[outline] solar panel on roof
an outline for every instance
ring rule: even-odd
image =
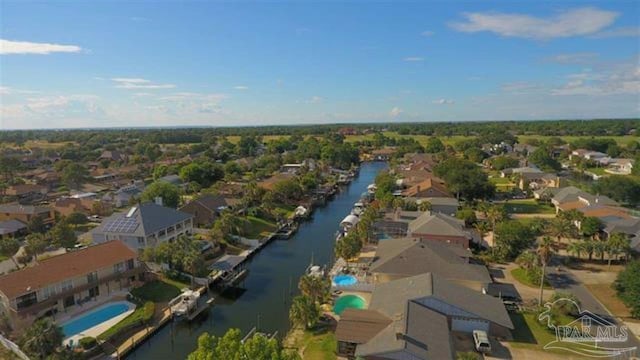
[[[107,223],[104,227],[105,231],[109,232],[124,233],[134,233],[138,226],[137,220],[134,218],[119,218],[111,221]]]

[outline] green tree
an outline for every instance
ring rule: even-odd
[[[612,259],[621,255],[628,255],[631,251],[630,239],[626,235],[622,233],[614,233],[609,236],[607,242],[608,262],[608,266],[610,267]]]
[[[25,245],[24,249],[27,255],[32,256],[37,262],[37,256],[42,253],[43,253],[46,248],[48,244],[46,239],[43,234],[33,233],[26,236],[25,241]]]
[[[68,224],[78,225],[85,224],[88,222],[87,216],[85,214],[78,212],[73,212],[67,216],[65,220],[66,220]]]
[[[314,302],[321,303],[327,298],[330,292],[331,286],[329,280],[323,277],[317,276],[305,275],[300,278],[299,282],[298,287],[302,294],[313,300]]]
[[[477,218],[476,215],[475,210],[469,207],[466,207],[456,211],[456,218],[459,219],[463,220],[465,222],[465,226],[471,226],[477,222]]]
[[[551,259],[555,251],[555,245],[552,239],[548,237],[544,237],[539,243],[536,252],[538,256],[541,267],[540,290],[539,300],[539,304],[542,305],[543,297],[544,286],[544,282],[546,274],[546,267]]]
[[[353,230],[345,236],[340,239],[336,242],[335,251],[336,255],[346,260],[350,259],[356,256],[360,251],[362,247],[362,242],[353,234]]]
[[[55,324],[48,318],[44,318],[37,320],[28,328],[26,330],[20,340],[21,349],[30,356],[36,359],[44,359],[55,353],[57,349],[61,346],[64,335],[61,328]]]
[[[614,283],[614,287],[619,297],[630,309],[633,317],[637,319],[640,318],[640,260],[636,260],[627,264],[624,270],[619,273],[615,282]]]
[[[27,224],[27,228],[29,232],[34,233],[43,233],[46,231],[46,227],[44,223],[43,218],[40,216],[34,216]]]
[[[437,153],[441,152],[445,150],[445,146],[444,145],[440,139],[436,137],[430,137],[427,141],[426,145],[425,146],[425,152],[428,153]]]
[[[86,167],[80,164],[76,163],[72,163],[66,166],[62,172],[61,178],[66,186],[72,189],[79,189],[81,185],[87,181],[89,177],[89,173]]]
[[[557,217],[548,223],[547,232],[550,236],[554,236],[557,240],[557,243],[560,244],[562,238],[573,238],[575,234],[576,230],[575,226],[568,220],[561,217]]]
[[[585,217],[580,223],[580,231],[583,236],[590,238],[594,238],[601,231],[603,227],[603,223],[599,218],[595,217]]]
[[[635,206],[640,204],[640,180],[633,177],[618,175],[614,175],[601,178],[596,182],[594,182],[593,188],[593,192],[605,195],[617,201]]]
[[[519,163],[518,159],[513,157],[501,155],[502,156],[497,156],[491,159],[491,165],[494,169],[499,170],[501,170],[509,168],[513,168],[518,167]]]
[[[320,316],[320,309],[317,303],[307,296],[301,295],[295,297],[293,299],[289,314],[289,318],[293,324],[304,327],[306,329],[313,327],[317,322]]]
[[[551,156],[550,152],[547,148],[543,147],[539,147],[528,156],[528,160],[533,164],[537,166],[541,169],[547,171],[559,171],[561,168],[561,164],[555,159]]]
[[[434,170],[436,175],[445,180],[448,190],[455,194],[457,198],[461,197],[469,200],[489,198],[495,193],[495,186],[489,182],[486,174],[474,163],[468,160],[461,159],[452,157],[437,165]]]
[[[0,238],[0,255],[11,258],[18,269],[19,267],[18,263],[14,257],[20,248],[20,242],[14,238],[10,238]]]
[[[505,221],[496,225],[494,237],[495,239],[496,256],[503,260],[512,260],[519,256],[522,251],[530,247],[533,243],[535,239],[534,235],[528,227],[517,221]]]
[[[178,187],[170,183],[162,181],[156,181],[146,187],[146,188],[141,195],[141,200],[144,202],[152,201],[151,202],[155,201],[156,197],[162,198],[163,205],[168,207],[175,208],[179,205],[180,199],[180,195]]]
[[[69,224],[65,221],[60,221],[50,230],[49,234],[53,243],[58,247],[67,248],[71,248],[75,245],[77,241],[77,237],[74,231]]]
[[[163,165],[159,165],[154,168],[152,176],[154,181],[159,179],[169,174],[169,168],[167,165],[161,164]]]
[[[275,338],[271,338],[259,333],[242,342],[242,336],[240,330],[234,328],[228,330],[221,338],[207,333],[202,334],[198,339],[198,344],[196,349],[188,356],[187,360],[289,360],[298,360],[301,358],[295,353],[283,351]]]

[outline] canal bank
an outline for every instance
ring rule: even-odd
[[[386,163],[378,162],[362,163],[358,177],[324,207],[317,208],[309,222],[302,223],[297,233],[288,240],[275,241],[254,257],[248,265],[249,273],[242,286],[246,290],[238,294],[237,299],[222,298],[218,297],[214,306],[201,321],[195,321],[190,324],[169,324],[131,354],[128,359],[184,359],[196,346],[198,336],[205,332],[222,335],[230,328],[239,328],[244,334],[257,325],[260,331],[271,333],[277,331],[280,336],[285,335],[289,327],[288,312],[292,298],[297,292],[298,279],[303,274],[313,255],[315,264],[328,264],[332,259],[336,233],[340,222],[367,189],[367,185],[372,183],[379,171],[386,168]]]

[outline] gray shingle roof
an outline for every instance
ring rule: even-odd
[[[406,276],[412,276],[430,272],[440,275],[449,280],[465,280],[486,283],[491,283],[491,278],[487,269],[484,265],[471,264],[465,259],[471,256],[470,252],[458,246],[452,246],[439,242],[407,238],[381,240],[376,253],[377,258],[371,266],[370,271],[376,273],[382,273]]]
[[[126,212],[115,214],[104,220],[102,224],[93,231],[99,233],[122,234],[137,236],[147,236],[193,217],[192,215],[181,211],[148,202],[149,203],[139,204],[135,206],[136,209],[130,217],[126,215],[134,209],[132,208]],[[125,226],[117,226],[118,223],[125,223]]]
[[[409,232],[414,233],[447,236],[458,236],[471,238],[471,234],[464,229],[464,221],[441,213],[431,213],[427,212],[409,223]]]
[[[0,221],[0,235],[11,234],[23,229],[26,229],[27,226],[23,223],[17,220],[11,219],[12,220]]]

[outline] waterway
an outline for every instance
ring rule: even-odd
[[[333,259],[333,250],[335,242],[335,234],[341,221],[350,211],[361,195],[374,180],[378,172],[386,168],[386,163],[378,162],[368,162],[362,164],[358,177],[323,207],[318,208],[314,211],[312,220],[302,223],[297,233],[288,240],[277,240],[268,245],[248,263],[249,274],[242,285],[245,290],[234,300],[217,297],[215,306],[198,322],[188,324],[169,324],[127,358],[144,360],[171,359],[185,359],[189,353],[195,349],[198,336],[205,332],[222,335],[230,328],[239,328],[244,334],[257,325],[260,331],[271,333],[277,331],[281,338],[289,329],[288,312],[292,297],[297,294],[297,282],[311,261],[312,254],[316,264],[329,264]]]

